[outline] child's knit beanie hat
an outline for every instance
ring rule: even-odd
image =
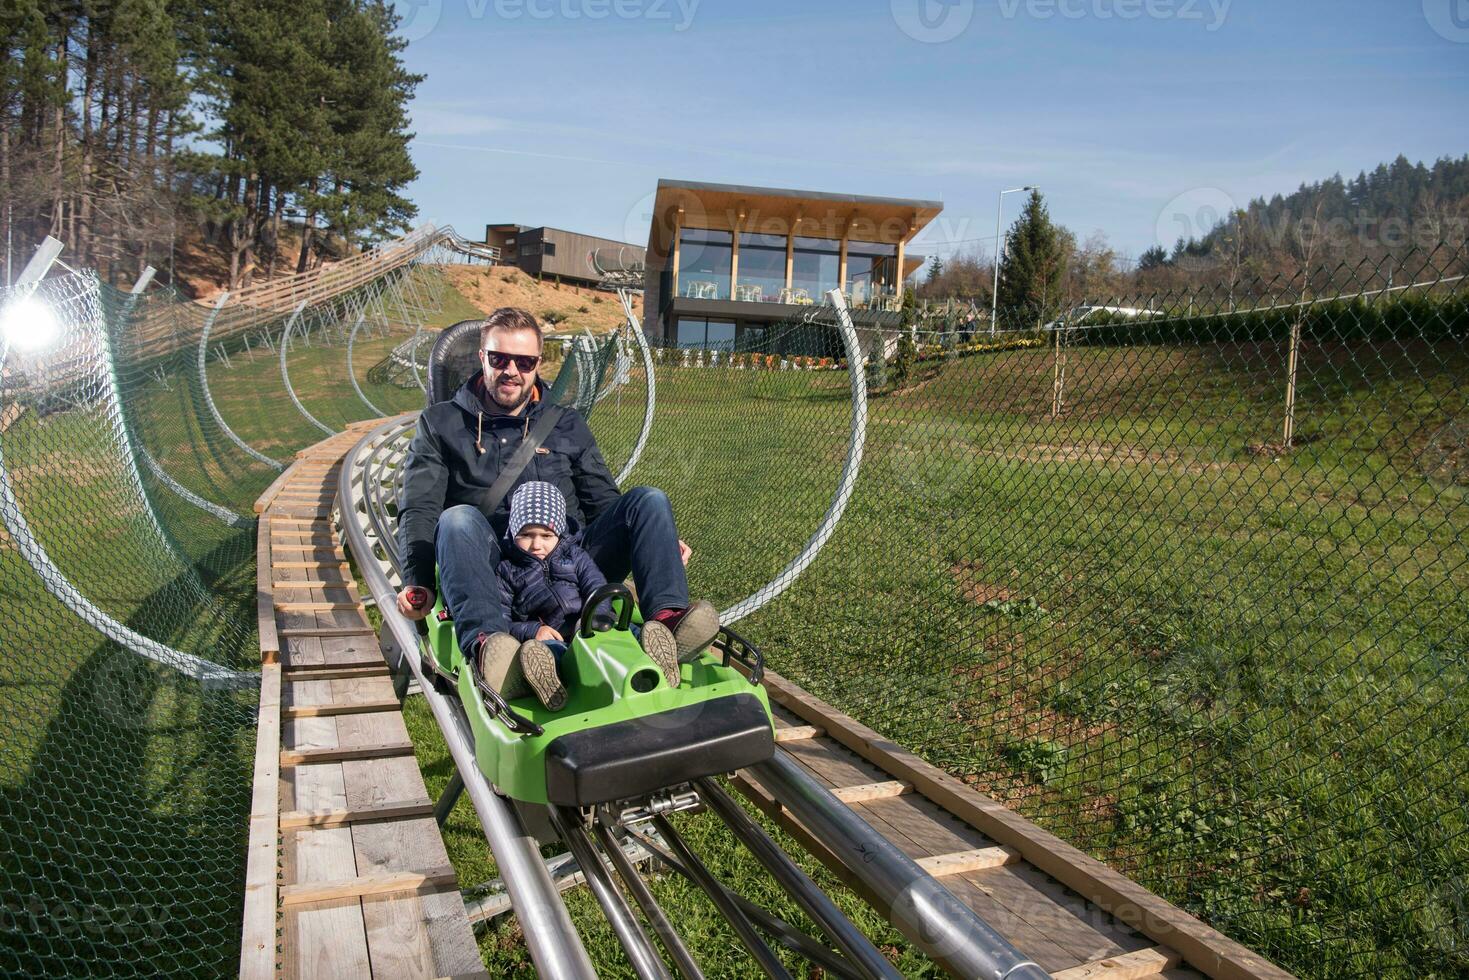
[[[532,525],[545,526],[559,536],[565,536],[567,527],[566,503],[561,492],[554,484],[542,481],[533,481],[520,485],[512,495],[508,527],[511,537],[518,535],[525,526]]]

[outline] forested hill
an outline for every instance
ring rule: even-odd
[[[398,20],[388,0],[139,0],[127,3],[77,3],[72,0],[5,0],[0,5],[0,237],[12,236],[26,261],[29,246],[48,233],[64,241],[71,264],[98,268],[109,278],[126,280],[151,263],[168,279],[176,254],[202,246],[213,252],[232,289],[253,280],[286,274],[406,228],[416,211],[401,191],[418,175],[410,157],[407,106],[421,77],[405,71],[400,55],[405,42],[392,34]]]
[[[1240,224],[1246,226],[1240,237],[1257,252],[1267,241],[1279,246],[1282,232],[1305,222],[1330,231],[1331,244],[1338,248],[1354,237],[1361,251],[1371,255],[1374,245],[1389,252],[1416,245],[1429,246],[1462,238],[1462,227],[1469,218],[1469,156],[1440,159],[1431,166],[1415,164],[1400,154],[1396,160],[1347,180],[1339,174],[1318,183],[1300,186],[1294,193],[1252,200],[1241,215],[1228,216],[1201,240],[1176,245],[1173,258],[1181,254],[1196,255],[1231,251]]]

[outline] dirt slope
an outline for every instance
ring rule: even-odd
[[[513,306],[527,309],[542,320],[547,330],[559,333],[578,331],[584,326],[595,333],[613,330],[623,322],[622,308],[615,293],[536,279],[513,267],[489,267],[478,265],[444,266],[446,279],[467,301],[486,313],[503,306]],[[642,298],[640,290],[634,299],[634,310],[641,317]]]

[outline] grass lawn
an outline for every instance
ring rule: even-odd
[[[1424,451],[1465,408],[1463,347],[1317,347],[1304,356],[1298,384],[1298,449],[1278,452],[1283,352],[1267,345],[1070,350],[1065,411],[1051,419],[1054,352],[1014,351],[928,366],[914,388],[873,398],[862,481],[823,556],[784,596],[743,624],[781,672],[1303,975],[1456,975],[1467,967],[1460,874],[1469,861],[1466,632],[1469,561],[1463,489],[1424,476]],[[690,569],[694,591],[729,605],[769,579],[798,551],[828,503],[846,441],[845,375],[660,368],[654,446],[630,480],[667,489],[696,558]],[[627,419],[594,416],[593,427],[625,439]]]
[[[1460,976],[1468,971],[1469,689],[1465,660],[1469,581],[1462,435],[1469,364],[1462,342],[1371,344],[1310,344],[1298,377],[1297,445],[1280,448],[1285,355],[1278,343],[1113,347],[1002,352],[922,364],[901,391],[873,393],[862,476],[845,516],[816,563],[775,601],[740,624],[780,672],[1302,975]],[[212,973],[230,969],[236,953],[254,703],[248,695],[210,696],[106,642],[47,594],[11,544],[0,541],[4,663],[0,670],[0,812],[7,919],[0,972]],[[665,488],[693,550],[692,589],[726,607],[778,576],[826,513],[844,455],[849,423],[846,374],[659,367],[653,438],[628,482]],[[91,411],[21,416],[2,443],[23,509],[43,545],[85,596],[143,634],[236,667],[255,663],[253,533],[229,528],[146,479],[163,536],[137,504],[105,438],[106,421]],[[244,514],[276,472],[246,459],[206,414],[188,353],[123,369],[120,379],[134,435],[178,482],[208,500]],[[229,426],[252,446],[280,460],[324,437],[289,404],[273,354],[238,350],[208,366],[212,397]],[[290,352],[291,380],[307,409],[332,428],[370,415],[345,377],[345,347],[320,335]],[[748,964],[712,907],[671,876],[654,885],[712,976],[745,976]],[[722,877],[802,923],[707,816],[679,821]],[[642,418],[643,386],[634,382],[598,404],[590,419],[615,473],[629,454]],[[478,824],[462,801],[444,834],[465,886],[494,876]],[[368,398],[390,413],[421,404],[418,389],[369,384],[368,369],[410,333],[359,342],[354,368]],[[568,899],[599,968],[616,977],[628,970],[589,893]],[[406,710],[431,793],[447,783],[449,759],[421,703]],[[810,863],[806,866],[911,973],[923,965],[906,944]],[[480,940],[491,972],[531,975],[514,926],[503,925]],[[434,326],[475,315],[452,291]],[[1057,377],[1065,377],[1061,413],[1051,415]]]

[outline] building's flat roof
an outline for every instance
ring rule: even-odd
[[[528,232],[542,232],[549,231],[563,234],[574,235],[638,249],[644,248],[644,246],[606,237],[549,226],[533,226],[511,223],[488,223],[487,228],[496,229],[515,228],[518,234]]]
[[[943,210],[942,201],[845,194],[840,193],[765,187],[752,185],[739,185],[668,179],[659,179],[657,189],[674,188],[700,192],[704,191],[757,197],[764,196],[797,198],[809,200],[864,205],[876,205],[910,207],[922,210]]]
[[[909,241],[942,211],[942,203],[936,201],[667,179],[658,180],[647,249],[650,268],[659,268],[671,251],[674,227],[717,229],[784,236],[794,229],[798,236],[893,243]]]

